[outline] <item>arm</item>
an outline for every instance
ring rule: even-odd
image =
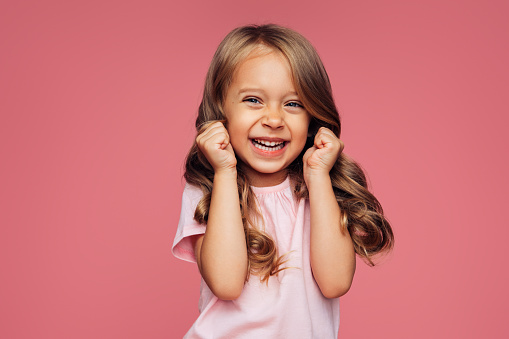
[[[311,225],[311,231],[310,258],[313,275],[323,295],[328,298],[340,297],[349,291],[355,271],[355,253],[352,241],[347,231],[342,232],[340,225],[340,209],[335,197],[330,179],[329,172],[343,148],[342,142],[328,129],[321,128],[315,138],[315,145],[304,154],[304,176],[309,193]]]
[[[229,141],[229,136],[222,123],[214,123],[196,138],[198,146],[209,162],[213,167],[215,172],[209,214],[205,234],[197,238],[195,244],[195,254],[201,275],[211,290],[218,298],[228,300],[236,299],[241,294],[247,273],[248,262],[245,238],[241,216],[237,184],[236,159]]]

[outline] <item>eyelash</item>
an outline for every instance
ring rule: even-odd
[[[294,104],[297,106],[291,106],[289,107],[303,108],[303,107],[300,103],[296,102],[290,102],[286,105]]]
[[[256,103],[260,103],[260,102],[257,98],[251,97],[249,98],[247,98],[243,100],[243,101],[256,104]]]
[[[286,104],[287,106],[295,108],[304,108],[300,103],[296,102],[290,102]],[[259,99],[252,97],[242,100],[245,102],[247,102],[251,103],[256,104],[260,103]],[[295,106],[291,105],[294,104]]]

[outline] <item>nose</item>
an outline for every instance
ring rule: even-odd
[[[267,109],[262,120],[262,124],[273,129],[278,129],[283,127],[284,121],[284,112],[277,108],[267,108]]]

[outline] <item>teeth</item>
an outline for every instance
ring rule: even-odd
[[[268,146],[274,146],[278,145],[283,144],[282,140],[281,142],[268,141],[257,139],[255,139],[256,142],[263,145]]]
[[[276,151],[282,149],[284,146],[284,142],[272,142],[256,139],[255,139],[253,143],[254,146],[259,149],[266,151]]]
[[[281,144],[277,146],[273,147],[269,147],[261,145],[254,143],[255,147],[261,149],[261,150],[270,151],[275,151],[279,150],[283,148],[283,144]]]

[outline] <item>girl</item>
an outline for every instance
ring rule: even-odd
[[[393,233],[376,198],[368,191],[365,176],[357,164],[342,154],[343,144],[340,140],[340,122],[327,74],[317,53],[306,39],[292,30],[274,25],[240,27],[229,33],[218,47],[210,66],[196,123],[198,135],[187,157],[181,216],[173,246],[173,254],[178,258],[196,263],[202,276],[201,294],[199,304],[200,315],[187,334],[186,338],[337,338],[339,323],[339,298],[350,289],[355,270],[355,253],[372,265],[374,255],[390,249],[393,244]]]

